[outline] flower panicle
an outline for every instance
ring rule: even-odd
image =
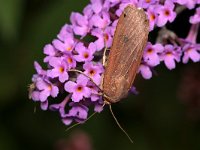
[[[46,110],[58,111],[60,115],[62,122],[67,125],[71,124],[73,121],[82,123],[87,119],[90,106],[93,106],[95,112],[101,112],[103,109],[103,97],[98,93],[102,92],[96,86],[100,86],[103,73],[104,73],[104,67],[102,63],[102,57],[105,48],[109,49],[111,47],[114,34],[118,19],[124,9],[128,5],[133,5],[139,8],[143,8],[146,13],[149,20],[149,29],[152,33],[156,27],[165,28],[166,23],[172,23],[176,18],[178,14],[176,11],[178,7],[183,6],[188,9],[195,9],[196,4],[200,4],[200,0],[165,0],[167,1],[159,0],[91,0],[89,4],[83,9],[83,13],[72,12],[70,18],[71,24],[65,24],[61,29],[57,36],[51,43],[44,46],[43,52],[45,56],[43,60],[47,67],[43,69],[38,62],[34,62],[34,66],[36,71],[32,78],[32,88],[30,92],[30,96],[33,101],[40,102],[41,109]],[[197,7],[194,15],[190,17],[191,28],[187,37],[183,38],[176,36],[171,36],[170,32],[165,32],[163,37],[158,37],[160,42],[154,43],[148,42],[146,46],[138,72],[140,73],[144,79],[150,79],[153,75],[154,68],[163,62],[169,70],[175,69],[177,63],[183,62],[188,64],[189,60],[195,62],[200,62],[200,44],[196,43],[196,41],[200,19],[200,7]],[[92,40],[89,42],[84,39],[89,36]],[[136,91],[135,87],[131,89],[135,89],[131,91]]]

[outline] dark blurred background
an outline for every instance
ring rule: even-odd
[[[27,87],[31,80],[32,74],[35,73],[33,66],[33,61],[37,60],[41,63],[44,56],[42,50],[44,45],[51,42],[56,36],[62,26],[69,21],[69,16],[71,11],[81,11],[90,0],[0,0],[0,84],[0,150],[74,150],[86,150],[93,149],[100,150],[105,149],[126,150],[130,149],[141,150],[200,150],[200,63],[190,63],[186,65],[179,64],[175,70],[169,71],[162,65],[156,68],[156,75],[150,80],[144,80],[138,75],[135,84],[140,93],[138,96],[130,96],[126,99],[112,106],[115,114],[121,124],[134,140],[134,144],[131,144],[117,126],[107,107],[102,113],[95,116],[86,123],[76,127],[67,132],[64,130],[67,128],[60,120],[57,112],[41,111],[38,105],[28,99]],[[186,11],[169,28],[176,30],[179,36],[185,37],[189,29],[188,18],[192,11]],[[156,33],[152,35],[152,41],[155,37]],[[36,105],[36,113],[33,112]]]

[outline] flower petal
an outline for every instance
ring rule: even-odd
[[[42,110],[47,110],[48,108],[48,100],[45,100],[47,101],[41,102],[40,106]]]
[[[71,93],[75,91],[75,89],[74,89],[77,84],[75,82],[69,81],[65,83],[64,88],[67,92]]]

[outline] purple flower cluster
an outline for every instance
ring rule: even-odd
[[[55,40],[45,46],[43,51],[45,55],[44,62],[48,66],[44,70],[36,61],[34,65],[37,73],[33,75],[32,80],[34,87],[31,91],[30,96],[35,101],[39,101],[41,105],[41,109],[45,110],[49,109],[53,111],[58,111],[64,124],[68,125],[75,121],[81,123],[87,119],[90,106],[94,106],[94,112],[100,112],[103,108],[103,102],[99,88],[104,70],[102,59],[104,49],[110,48],[117,23],[119,17],[127,5],[133,5],[136,7],[144,9],[149,20],[149,28],[151,32],[157,27],[164,29],[166,24],[173,22],[178,14],[176,11],[179,7],[184,7],[190,9],[195,9],[196,5],[200,4],[200,0],[117,0],[91,0],[91,2],[84,8],[83,13],[72,12],[70,18],[71,24],[65,24],[61,29]],[[191,28],[186,38],[180,38],[170,31],[166,29],[162,36],[158,36],[159,42],[155,43],[148,42],[144,52],[141,64],[139,70],[138,70],[145,79],[150,79],[153,74],[152,72],[155,67],[163,62],[169,70],[176,68],[176,63],[182,62],[186,63],[190,60],[194,62],[200,62],[200,45],[196,41],[200,19],[200,7],[197,7],[194,15],[190,17]],[[88,42],[85,40],[89,35],[93,39]],[[131,91],[137,91],[133,87]]]

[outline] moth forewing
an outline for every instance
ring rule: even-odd
[[[114,36],[112,46],[108,57],[107,66],[105,67],[105,71],[103,81],[103,89],[104,95],[110,99],[106,100],[111,103],[114,103],[119,101],[126,96],[129,90],[132,85],[142,58],[143,50],[146,45],[148,37],[149,29],[149,23],[147,17],[143,9],[138,9],[132,5],[128,5],[123,12],[119,19]]]

